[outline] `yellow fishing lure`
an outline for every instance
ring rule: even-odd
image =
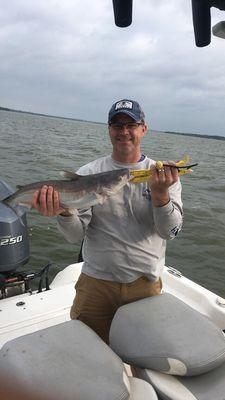
[[[129,182],[136,183],[140,183],[148,181],[151,176],[151,170],[149,169],[142,169],[138,170],[131,170],[130,173],[132,177]],[[196,162],[196,164],[188,165],[187,164],[189,161],[189,157],[187,154],[183,159],[175,163],[174,167],[178,169],[178,173],[179,175],[183,175],[188,173],[193,172],[192,167],[198,165]],[[156,168],[159,170],[166,166],[162,161],[157,161],[156,164]]]

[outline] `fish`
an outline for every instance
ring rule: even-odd
[[[126,185],[130,178],[130,170],[125,168],[121,169],[82,176],[70,171],[62,171],[63,180],[45,180],[32,183],[21,186],[17,186],[18,190],[3,200],[2,203],[9,207],[18,215],[17,206],[24,206],[29,211],[32,207],[32,197],[35,191],[39,190],[44,186],[51,186],[60,193],[60,208],[67,210],[72,214],[76,213],[75,209],[85,209],[98,204],[103,204],[106,199],[114,195]]]
[[[111,197],[124,187],[128,182],[133,183],[139,183],[148,182],[151,177],[151,170],[149,169],[131,170],[126,168],[115,170],[87,175],[79,175],[70,171],[61,171],[61,175],[65,179],[61,180],[45,180],[32,183],[22,186],[18,186],[19,189],[14,193],[3,200],[1,202],[10,208],[19,216],[17,209],[17,206],[25,206],[29,211],[32,207],[32,197],[35,191],[39,190],[44,186],[51,186],[60,193],[60,207],[72,214],[76,214],[76,209],[86,209],[98,204],[103,204],[107,198]],[[170,167],[178,168],[178,174],[182,175],[189,172],[193,172],[190,168],[198,164],[184,165],[188,162],[189,158],[187,155],[184,159],[177,162]],[[156,161],[156,168],[162,168],[165,164],[161,161]]]

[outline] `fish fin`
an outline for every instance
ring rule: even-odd
[[[98,204],[102,205],[108,197],[107,195],[101,195],[96,193],[96,195],[95,193],[98,203]]]
[[[20,206],[25,207],[28,211],[32,209],[32,204],[31,202],[27,200],[28,201],[24,200],[22,200],[18,202],[17,205]]]
[[[75,173],[70,171],[62,170],[64,171],[60,171],[60,175],[65,178],[71,180],[76,180],[80,178],[80,175],[79,175]]]
[[[67,203],[61,203],[60,201],[60,208],[64,209],[64,210],[69,212],[71,214],[77,214],[77,210],[76,208],[66,204]]]
[[[16,203],[16,206],[20,206],[25,207],[28,211],[32,209],[32,205],[31,201],[27,200],[21,200]],[[11,205],[7,200],[3,200],[2,202],[11,209],[18,215],[16,209],[15,207],[14,209],[14,205]]]

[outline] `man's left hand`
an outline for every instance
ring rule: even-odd
[[[149,181],[149,186],[151,190],[151,195],[152,201],[154,206],[159,207],[166,205],[170,201],[169,192],[169,187],[179,180],[178,172],[178,168],[174,168],[175,163],[164,161],[162,168],[156,168],[156,165],[151,166],[151,178]]]

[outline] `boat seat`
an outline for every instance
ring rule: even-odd
[[[196,376],[187,377],[185,376],[174,376],[161,373],[157,371],[136,368],[136,376],[152,384],[158,395],[159,399],[166,400],[225,400],[225,362],[222,365],[206,373]]]
[[[136,377],[129,377],[130,387],[130,395],[129,400],[158,400],[158,397],[156,393],[151,384],[146,381],[147,380],[140,379]]]
[[[192,308],[182,301],[169,293],[165,293],[158,295],[143,299],[123,306],[118,309],[113,319],[110,330],[110,346],[122,359],[126,363],[144,369],[149,369],[173,375],[186,376],[192,376],[202,374],[217,368],[225,362],[225,338],[222,330],[217,327],[210,319]]]
[[[80,321],[73,320],[32,333],[12,340],[6,343],[0,351],[0,376],[7,376],[11,382],[16,382],[34,393],[40,394],[40,398],[59,400],[130,400],[130,383],[122,361],[100,338],[96,333]],[[155,399],[155,397],[150,397],[149,399]],[[152,393],[153,390],[149,384]]]

